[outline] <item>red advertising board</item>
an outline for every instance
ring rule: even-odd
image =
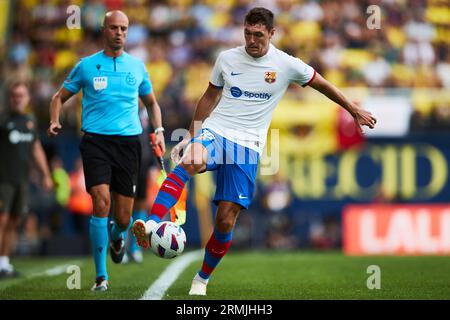
[[[352,205],[345,207],[343,215],[343,249],[345,254],[354,255],[450,255],[450,205],[411,204],[403,205],[372,205]]]

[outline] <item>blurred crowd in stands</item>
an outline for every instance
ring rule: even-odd
[[[29,0],[11,1],[10,26],[8,40],[0,50],[0,84],[3,88],[11,81],[24,80],[31,84],[32,104],[29,110],[34,112],[42,129],[46,129],[49,119],[49,103],[52,95],[81,57],[94,53],[101,48],[100,28],[105,11],[121,8],[130,18],[126,51],[145,61],[159,102],[162,107],[164,125],[169,133],[174,129],[188,127],[195,104],[208,84],[210,71],[219,51],[244,44],[242,22],[247,11],[254,6],[265,6],[275,13],[276,31],[273,43],[279,48],[302,59],[339,87],[401,88],[409,90],[415,112],[411,119],[411,131],[450,130],[450,0],[256,0]],[[75,213],[73,224],[82,234],[87,234],[86,220],[92,210],[84,192],[80,163],[77,159],[67,172],[54,156],[52,166],[55,178],[72,188],[57,187],[57,192],[51,200],[36,190],[34,211],[40,219],[34,221],[29,219],[28,224],[42,223],[43,239],[61,224],[61,206]],[[300,245],[290,229],[292,223],[283,212],[289,205],[291,194],[288,183],[274,178],[271,184],[262,187],[258,214],[273,213],[273,218],[266,219],[268,233],[261,240],[269,248],[292,248]],[[310,224],[310,244],[320,248],[339,246],[338,222],[331,219],[317,225]],[[79,97],[75,97],[64,105],[62,121],[65,131],[79,134],[81,106]],[[81,29],[69,29],[66,23],[71,14],[66,11],[71,4],[81,7]],[[378,5],[381,10],[380,29],[369,29],[367,22],[373,11],[367,12],[369,5]],[[243,217],[240,228],[251,228],[251,217]],[[301,89],[291,88],[290,93],[301,100]],[[243,230],[241,244],[250,241]],[[239,247],[239,236],[235,244]]]
[[[6,82],[16,78],[31,82],[34,94],[33,109],[42,123],[47,124],[50,96],[80,58],[100,49],[100,29],[105,11],[121,8],[131,18],[126,49],[146,62],[158,97],[163,108],[165,125],[169,130],[187,126],[196,102],[208,83],[210,68],[220,50],[243,44],[242,22],[248,9],[255,6],[264,6],[275,12],[276,22],[275,45],[293,55],[298,56],[339,87],[365,86],[399,88],[450,88],[450,0],[344,0],[340,1],[320,0],[164,0],[13,0],[12,25],[8,45],[2,49],[1,78]],[[79,102],[75,98],[66,108],[64,125],[77,130],[80,109]],[[70,15],[66,8],[75,4],[81,8],[81,29],[67,29],[66,22]],[[369,29],[368,20],[374,11],[366,12],[373,3],[381,8],[379,29]],[[434,107],[422,107],[420,98],[418,109],[427,116],[432,115]],[[448,97],[444,97],[445,107],[449,108]],[[439,115],[447,113],[439,110]]]

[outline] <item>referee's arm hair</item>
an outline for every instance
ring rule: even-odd
[[[352,115],[359,130],[362,132],[361,126],[367,126],[372,129],[373,129],[376,123],[376,119],[370,112],[365,110],[356,102],[351,101],[335,86],[324,78],[317,72],[315,76],[308,85],[320,92],[339,105],[348,111]]]
[[[146,107],[152,124],[153,128],[162,128],[162,120],[161,109],[158,103],[153,91],[146,95],[139,96],[141,100]],[[156,134],[156,139],[155,144],[160,146],[163,153],[164,154],[166,150],[165,145],[164,135],[163,131],[158,131]]]
[[[49,127],[47,131],[48,136],[52,137],[57,135],[59,131],[62,127],[59,120],[59,117],[62,105],[71,97],[74,95],[73,93],[63,87],[61,87],[52,97],[50,107],[50,122]]]

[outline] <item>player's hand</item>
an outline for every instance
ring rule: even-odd
[[[58,135],[58,131],[62,128],[61,124],[58,122],[51,122],[49,128],[48,127],[47,133],[49,137],[53,137],[57,135]]]
[[[153,145],[152,143],[152,147],[154,148],[157,146],[159,146],[161,151],[162,151],[162,155],[164,155],[166,151],[165,142],[165,140],[163,132],[158,132],[156,135],[155,140],[155,144]]]
[[[43,179],[42,183],[44,190],[48,192],[49,191],[53,189],[54,185],[52,178],[49,176],[45,176]]]
[[[189,143],[190,140],[186,139],[184,139],[181,141],[172,149],[171,154],[171,158],[174,163],[178,164],[181,159],[181,153],[184,149]]]
[[[373,129],[374,128],[377,121],[375,117],[368,111],[363,109],[358,102],[353,102],[353,107],[355,111],[353,116],[354,118],[355,123],[361,134],[363,132],[362,127],[363,126],[367,126],[371,129]]]

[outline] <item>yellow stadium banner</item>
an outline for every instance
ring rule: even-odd
[[[4,46],[6,41],[7,29],[9,21],[9,16],[10,0],[0,0],[0,46]]]

